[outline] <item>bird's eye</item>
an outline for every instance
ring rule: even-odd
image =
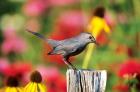
[[[92,36],[90,36],[89,39],[92,39]]]

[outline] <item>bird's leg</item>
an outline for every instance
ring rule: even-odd
[[[77,70],[68,60],[69,59],[64,57],[63,59],[65,63],[70,69]]]

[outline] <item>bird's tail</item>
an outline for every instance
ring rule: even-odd
[[[39,38],[40,38],[46,41],[46,37],[45,37],[42,35],[36,32],[34,32],[28,29],[25,30],[36,36]]]
[[[41,39],[42,39],[46,42],[48,42],[54,49],[58,44],[59,46],[60,42],[52,39],[48,39],[44,36],[36,32],[34,32],[28,29],[25,30],[32,34],[36,36]]]

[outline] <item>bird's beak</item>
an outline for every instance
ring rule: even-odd
[[[92,42],[95,43],[98,47],[99,43],[98,45],[97,41]]]
[[[91,39],[93,40],[91,41],[97,45],[99,45],[95,39]]]

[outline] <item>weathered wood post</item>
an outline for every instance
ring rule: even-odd
[[[75,70],[75,71],[71,69],[68,69],[67,72],[67,92],[105,92],[106,83],[107,77],[107,72],[104,70]]]

